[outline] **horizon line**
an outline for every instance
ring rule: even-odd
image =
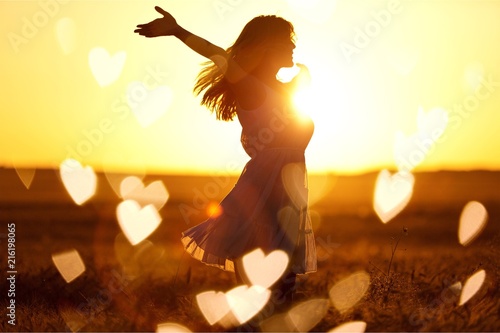
[[[108,173],[117,175],[124,174],[128,174],[132,175],[143,174],[146,176],[158,175],[159,176],[184,176],[199,177],[219,175],[225,175],[231,177],[238,177],[242,172],[237,172],[233,173],[229,172],[223,172],[219,170],[207,170],[206,172],[190,171],[173,171],[175,170],[165,171],[153,170],[144,172],[139,170],[107,171],[101,168],[102,169],[94,169],[94,173],[104,174]],[[396,167],[382,167],[369,170],[349,172],[332,170],[318,171],[308,171],[309,176],[329,174],[327,175],[348,176],[361,176],[365,175],[376,174],[383,170],[387,170],[392,174],[399,172]],[[410,173],[415,174],[435,173],[444,172],[464,173],[475,172],[500,172],[500,169],[476,168],[462,169],[440,168],[442,169],[424,170],[418,170],[410,171]],[[57,172],[58,167],[19,167],[0,165],[0,169],[7,170],[30,170],[53,171]]]

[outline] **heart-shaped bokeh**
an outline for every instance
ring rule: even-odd
[[[294,204],[296,209],[300,210],[307,206],[308,201],[307,194],[306,180],[305,165],[298,163],[289,163],[282,168],[282,172],[281,176],[283,185],[288,195]]]
[[[464,69],[463,83],[464,89],[465,94],[472,94],[476,92],[482,84],[482,80],[484,80],[484,66],[482,63],[475,61],[477,62],[472,62],[466,65]]]
[[[370,283],[370,278],[369,274],[363,271],[359,271],[338,282],[330,289],[329,293],[330,299],[335,307],[340,313],[344,313],[353,307],[363,298],[369,287]]]
[[[273,251],[266,256],[264,252],[259,248],[243,256],[242,261],[246,276],[251,284],[260,286],[264,288],[268,288],[274,284],[282,275],[288,265],[289,260],[288,256],[284,251],[278,250]]]
[[[417,127],[419,132],[436,142],[443,132],[444,133],[448,124],[448,112],[444,108],[438,107],[433,108],[426,112],[421,106],[418,108],[417,119]],[[438,135],[434,133],[441,133]]]
[[[83,167],[79,162],[73,159],[65,159],[60,165],[60,175],[65,188],[73,200],[77,205],[81,205],[94,195],[97,187],[97,177],[92,167],[90,166]]]
[[[77,250],[73,249],[66,251],[52,254],[52,260],[57,269],[66,282],[69,283],[75,279],[82,274],[85,270],[85,265],[82,259]]]
[[[331,302],[327,299],[312,299],[293,306],[290,310],[284,313],[278,313],[262,321],[259,326],[262,332],[308,332],[320,322],[325,317]]]
[[[374,200],[373,206],[375,211],[383,223],[386,223],[392,219],[404,209],[410,200],[413,192],[414,178],[412,174],[399,172],[393,175],[385,169],[379,172],[375,185]]]
[[[120,51],[111,56],[109,52],[105,49],[101,47],[97,47],[90,50],[89,54],[88,59],[89,66],[94,77],[100,86],[103,87],[107,86],[111,84],[117,80],[121,74],[126,60],[126,51]]]
[[[226,298],[231,310],[239,324],[243,324],[255,316],[266,304],[271,296],[271,292],[269,290],[256,285],[251,286],[243,285],[232,289],[226,293]]]
[[[352,322],[347,322],[340,325],[328,331],[328,333],[361,333],[365,332],[366,328],[366,323],[363,321],[350,321]]]
[[[68,55],[72,53],[76,47],[76,26],[74,22],[71,18],[65,17],[58,20],[55,27],[56,37],[59,44],[63,52],[63,54]]]
[[[320,322],[324,318],[328,311],[331,302],[327,299],[312,299],[301,303],[295,306],[290,310],[288,312],[288,317],[293,326],[293,331],[300,332],[308,332]]]
[[[193,332],[190,330],[186,327],[182,325],[174,323],[161,323],[157,325],[156,333],[188,333]]]
[[[488,214],[486,209],[480,202],[474,201],[469,201],[464,207],[460,216],[458,232],[458,237],[460,244],[464,245],[469,245],[473,240],[477,238],[484,229],[487,223],[488,218]]]
[[[328,193],[333,190],[338,180],[338,176],[334,175],[330,173],[316,173],[314,176],[308,179],[308,200],[309,208],[317,202],[325,198]]]
[[[151,125],[163,116],[167,111],[173,100],[173,92],[168,86],[157,86],[154,90],[149,90],[142,82],[134,81],[127,86],[127,102],[139,123],[144,128],[145,128]]]
[[[103,159],[102,164],[102,168],[109,184],[118,198],[122,198],[121,193],[121,184],[125,178],[132,176],[136,177],[142,180],[146,175],[146,167],[143,162],[145,158],[140,151],[131,151],[124,148],[125,149],[110,151]],[[134,170],[130,173],[126,173],[118,172],[120,166],[129,165],[133,160]]]
[[[459,306],[463,305],[471,299],[480,289],[484,283],[486,276],[485,270],[479,270],[467,279],[463,286],[461,296],[460,294]]]
[[[71,332],[77,332],[81,331],[84,326],[88,323],[88,318],[85,313],[76,309],[74,305],[72,305],[68,302],[63,301],[59,301],[57,305],[58,309],[58,314],[64,321]]]
[[[125,200],[118,205],[117,210],[117,218],[121,229],[132,245],[136,245],[148,237],[152,233],[154,232],[161,223],[162,219],[155,207],[152,205],[148,205],[142,208],[138,203],[132,200]]]
[[[34,178],[36,172],[36,168],[21,168],[15,167],[16,172],[26,189],[29,189]]]
[[[462,284],[461,282],[457,282],[455,283],[449,287],[449,290],[453,292],[456,295],[460,295],[461,293],[462,288]]]
[[[231,308],[229,304],[225,293],[212,291],[208,291],[196,295],[196,300],[199,308],[207,321],[211,326],[223,319],[231,310]]]
[[[440,138],[445,131],[448,123],[448,113],[445,109],[438,107],[433,108],[426,112],[419,106],[417,116],[417,131],[409,136],[400,131],[396,132],[394,144],[394,159],[399,171],[406,172],[411,172],[416,166],[420,165],[435,148],[436,142],[439,142]]]
[[[160,210],[168,200],[169,194],[162,181],[158,180],[151,183],[146,187],[144,185],[141,179],[135,176],[130,176],[123,179],[120,186],[120,194],[123,199],[127,200],[129,199],[138,202],[141,206],[145,206],[151,204],[155,206],[157,210]]]

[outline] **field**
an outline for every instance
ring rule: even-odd
[[[318,253],[318,272],[299,277],[295,306],[314,299],[327,299],[329,306],[317,322],[311,323],[310,331],[327,331],[347,321],[366,321],[366,331],[500,331],[500,285],[500,172],[473,171],[468,172],[444,172],[416,174],[413,196],[407,207],[389,223],[383,224],[374,212],[371,204],[376,174],[345,177],[318,175],[310,178],[311,209]],[[160,323],[177,323],[193,331],[248,331],[256,329],[259,318],[239,327],[226,328],[217,324],[209,325],[196,303],[196,294],[211,290],[225,292],[237,286],[234,274],[203,265],[184,254],[179,240],[181,231],[206,219],[206,210],[197,208],[200,193],[209,201],[217,202],[234,185],[235,177],[146,176],[145,185],[160,178],[171,193],[168,202],[160,211],[162,223],[149,238],[133,248],[122,234],[116,218],[116,208],[120,201],[103,173],[98,176],[98,191],[94,197],[81,206],[76,205],[68,195],[54,170],[37,170],[30,188],[26,189],[14,170],[2,169],[0,173],[0,264],[4,282],[7,275],[7,244],[8,224],[15,224],[15,296],[7,297],[9,284],[2,284],[0,305],[5,313],[11,299],[15,299],[15,326],[8,323],[9,317],[4,314],[0,322],[0,331],[155,331]],[[370,281],[367,291],[356,304],[342,312],[329,300],[329,292],[336,283],[360,271],[368,272]],[[467,246],[461,245],[456,237],[462,207],[471,200],[480,201],[488,210],[488,223],[480,235]],[[52,261],[52,255],[71,249],[77,250],[85,265],[85,272],[69,283],[64,280]],[[479,270],[485,270],[486,277],[478,292],[465,304],[459,306],[460,290],[450,287],[460,281],[463,287],[466,280]],[[265,307],[265,315],[269,317],[277,313],[272,305]],[[220,184],[220,189],[208,193],[206,184]]]

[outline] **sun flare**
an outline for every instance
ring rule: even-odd
[[[498,17],[499,2],[458,2],[454,5],[447,2],[401,2],[401,14],[391,16],[390,24],[384,21],[389,9],[378,1],[344,1],[318,0],[251,2],[238,6],[236,1],[201,1],[195,14],[185,2],[168,2],[168,9],[177,14],[187,30],[201,33],[202,37],[224,49],[234,42],[238,32],[249,18],[265,14],[277,14],[292,22],[296,34],[292,60],[299,65],[281,70],[277,78],[287,83],[301,72],[300,63],[307,66],[311,76],[310,86],[298,88],[290,103],[313,120],[316,129],[307,150],[309,170],[348,173],[368,172],[396,166],[394,158],[394,133],[401,130],[409,138],[418,131],[417,112],[419,106],[426,110],[438,107],[449,113],[449,123],[431,155],[416,166],[415,171],[494,169],[500,168],[500,142],[496,125],[500,120],[500,96],[498,86],[500,44],[496,42],[500,24]],[[70,6],[61,5],[65,1],[2,1],[3,8],[4,62],[8,63],[3,72],[6,99],[2,110],[17,110],[2,113],[3,130],[0,134],[1,148],[0,165],[15,168],[27,188],[37,168],[55,168],[65,159],[72,158],[92,167],[122,172],[203,173],[226,170],[227,161],[235,159],[228,146],[229,137],[238,137],[240,128],[218,122],[192,93],[193,84],[204,60],[172,39],[147,40],[133,33],[133,25],[155,19],[157,12],[140,1],[125,1],[120,15],[109,25],[109,14],[117,9],[111,1],[72,1]],[[85,19],[88,11],[99,14],[91,20]],[[54,4],[47,13],[41,3]],[[202,139],[192,140],[193,133],[199,134]],[[246,156],[242,154],[237,163],[243,163]],[[101,26],[110,27],[103,34]]]

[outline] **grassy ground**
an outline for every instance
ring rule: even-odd
[[[16,222],[16,326],[9,325],[4,315],[0,323],[0,331],[155,331],[158,323],[173,322],[181,324],[193,331],[221,331],[226,329],[217,325],[209,326],[198,307],[194,296],[208,290],[227,291],[236,286],[234,275],[199,263],[183,253],[179,238],[180,232],[188,227],[181,217],[176,205],[169,205],[161,211],[164,220],[160,227],[147,241],[134,248],[128,245],[121,234],[114,215],[115,206],[95,203],[81,207],[67,206],[16,208],[2,211],[2,232],[6,232],[6,222]],[[367,323],[366,331],[498,331],[500,267],[499,208],[491,207],[488,227],[471,245],[464,247],[458,244],[456,233],[458,209],[453,211],[405,212],[385,226],[372,214],[352,215],[315,214],[315,222],[319,261],[317,272],[300,277],[297,288],[298,302],[319,298],[329,299],[329,290],[335,283],[357,271],[363,270],[370,275],[370,285],[364,297],[350,310],[341,314],[332,304],[312,331],[327,331],[342,323],[353,320],[361,320]],[[77,249],[86,265],[86,271],[70,284],[65,282],[51,261],[51,254],[71,248]],[[449,285],[464,281],[480,268],[486,271],[486,280],[477,294],[463,306],[458,306],[458,295],[449,292]],[[0,306],[5,309],[9,299],[1,297]],[[399,242],[393,256],[391,250],[400,236]],[[2,267],[6,267],[5,256],[1,255]],[[403,227],[408,229],[408,235],[402,235]],[[2,287],[2,294],[7,294],[6,287]],[[249,325],[239,330],[251,330]],[[2,253],[6,250],[2,240]]]

